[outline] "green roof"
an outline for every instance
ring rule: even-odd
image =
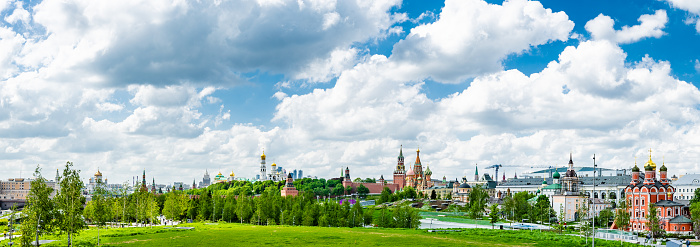
[[[547,186],[542,189],[546,190],[557,190],[562,188],[561,184],[555,183],[557,184],[554,184]]]
[[[669,220],[669,223],[692,223],[692,221],[686,217],[682,215],[680,215],[673,218],[674,219]]]

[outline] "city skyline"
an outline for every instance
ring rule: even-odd
[[[423,165],[429,165],[436,178],[474,175],[474,169],[498,164],[524,170],[534,166],[565,166],[571,152],[576,166],[592,166],[594,152],[598,166],[614,169],[628,168],[647,159],[649,148],[656,163],[663,163],[678,175],[700,171],[700,89],[700,5],[677,0],[611,1],[597,0],[584,3],[567,1],[481,0],[452,1],[226,1],[207,3],[161,1],[109,2],[83,1],[0,1],[0,169],[4,178],[29,177],[38,163],[48,178],[70,160],[85,180],[99,169],[111,183],[121,183],[146,170],[148,179],[178,181],[200,180],[206,168],[211,174],[235,172],[237,177],[251,178],[260,173],[260,156],[264,149],[268,163],[324,178],[337,177],[340,167],[350,167],[354,177],[391,177],[401,145],[409,165],[420,147]],[[499,170],[512,178],[514,168]]]

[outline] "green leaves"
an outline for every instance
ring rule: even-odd
[[[83,206],[85,203],[85,197],[82,195],[83,185],[79,175],[79,170],[72,169],[74,163],[70,162],[67,162],[60,180],[60,189],[58,194],[55,199],[58,212],[56,219],[56,227],[59,233],[68,234],[69,238],[69,245],[71,235],[79,233],[79,231],[87,227],[83,215]]]

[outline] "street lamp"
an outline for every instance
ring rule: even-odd
[[[39,214],[37,219],[37,223],[36,238],[36,246],[39,246],[39,237],[41,225],[40,222],[41,222],[40,218],[40,214]],[[99,244],[99,239],[98,241],[98,246]]]
[[[592,227],[592,246],[594,247],[595,245],[595,218],[596,210],[595,206],[596,198],[595,189],[596,183],[596,170],[597,166],[595,157],[595,153],[593,156],[594,165],[593,176],[593,208]]]
[[[12,212],[10,221],[8,223],[8,227],[9,237],[10,241],[9,241],[8,245],[11,246],[15,243],[12,242],[12,236],[14,231],[13,226],[14,216],[14,212]]]

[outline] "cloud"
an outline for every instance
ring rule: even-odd
[[[313,1],[280,1],[276,4],[246,1],[192,2],[150,1],[116,2],[75,1],[46,1],[39,4],[33,10],[34,24],[46,31],[43,39],[34,40],[24,47],[22,56],[17,59],[24,67],[35,68],[47,65],[53,69],[47,71],[54,80],[67,80],[77,74],[85,78],[84,83],[113,86],[135,84],[169,85],[187,83],[234,85],[244,82],[241,75],[248,72],[263,71],[274,73],[290,74],[318,60],[333,59],[334,51],[351,49],[353,44],[387,36],[389,28],[398,21],[389,11],[400,3],[396,0],[364,2],[360,1],[343,1],[328,5],[320,4]]]
[[[19,1],[14,3],[16,7],[13,11],[11,15],[5,17],[5,21],[11,24],[15,24],[18,22],[20,22],[26,25],[29,23],[30,19],[30,13],[26,10],[23,7],[23,3]],[[0,7],[0,12],[2,11],[2,7]]]
[[[598,40],[606,40],[617,43],[632,43],[648,37],[653,37],[658,38],[664,35],[663,29],[668,21],[668,18],[665,10],[658,10],[652,15],[646,14],[639,17],[640,25],[630,26],[625,26],[620,30],[614,30],[614,20],[607,16],[601,14],[592,20],[588,21],[585,26],[586,30],[591,33],[593,39]]]
[[[687,11],[693,15],[686,20],[689,24],[695,23],[697,32],[700,33],[700,2],[691,0],[665,0],[668,2],[675,8],[681,9]]]
[[[391,58],[407,80],[429,77],[437,81],[449,83],[457,83],[465,79],[501,70],[503,59],[510,54],[517,54],[526,52],[532,47],[554,41],[567,39],[574,25],[563,12],[552,13],[551,9],[544,8],[541,3],[521,0],[506,1],[501,5],[488,4],[479,0],[457,1],[447,0],[437,21],[420,25],[412,29],[406,38],[394,45]]]

